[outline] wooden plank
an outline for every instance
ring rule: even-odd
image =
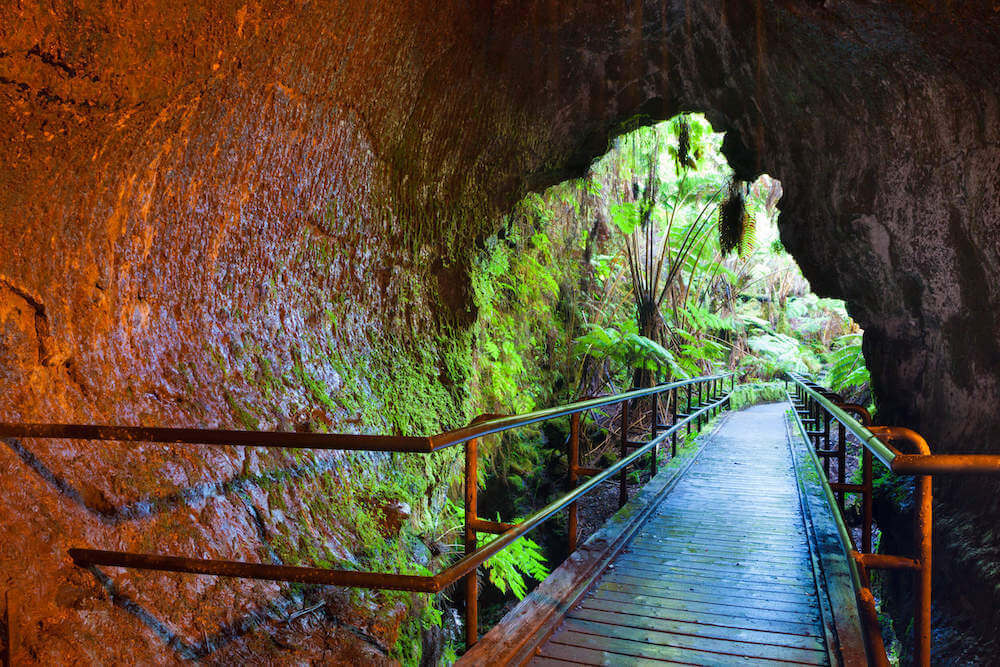
[[[664,537],[656,540],[648,538],[642,541],[633,541],[629,549],[636,552],[661,553],[667,550],[677,555],[686,554],[731,558],[746,555],[759,558],[765,555],[777,562],[787,561],[796,562],[810,562],[807,556],[793,550],[773,549],[765,547],[750,549],[727,545],[722,543],[698,542]]]
[[[583,608],[650,616],[658,618],[748,629],[766,628],[770,632],[820,638],[821,634],[817,630],[818,615],[808,616],[788,615],[777,612],[739,608],[731,608],[669,600],[644,598],[638,603],[633,596],[597,591],[580,602],[578,608]],[[611,598],[610,595],[620,595],[620,599]],[[787,620],[801,617],[801,621]]]
[[[704,448],[699,448],[690,458],[674,467],[665,468],[649,482],[621,509],[541,583],[536,589],[513,609],[474,646],[456,661],[456,665],[523,664],[534,654],[534,650],[556,629],[563,615],[595,582],[601,572],[613,558],[630,540],[692,465],[696,463]]]
[[[527,664],[531,667],[563,667],[584,664],[602,664],[598,662],[589,663],[587,662],[580,662],[553,658],[541,656],[534,656]]]
[[[791,634],[782,634],[764,630],[733,627],[725,625],[712,625],[696,622],[679,621],[674,619],[604,610],[590,609],[579,605],[567,617],[577,619],[648,630],[701,637],[719,639],[736,642],[743,642],[822,651],[826,650],[823,638]]]
[[[775,567],[775,563],[761,563],[746,559],[738,563],[708,562],[673,558],[669,560],[646,556],[639,556],[629,553],[623,553],[615,560],[616,568],[626,568],[649,572],[674,572],[685,573],[689,572],[742,580],[751,580],[794,587],[803,586],[803,577],[812,571],[805,563],[790,567]],[[809,586],[810,591],[815,587]]]
[[[600,588],[625,593],[662,597],[670,599],[709,603],[729,606],[794,612],[807,608],[811,610],[815,607],[811,605],[804,605],[799,602],[782,601],[769,599],[758,596],[722,595],[714,592],[695,589],[688,587],[650,587],[628,583],[617,582],[604,578],[599,585]]]
[[[751,557],[755,564],[766,564],[779,567],[792,567],[800,565],[810,565],[811,561],[803,556],[797,556],[793,558],[781,556],[775,556],[769,552],[763,552],[763,557],[743,551],[730,551],[719,548],[715,549],[698,548],[686,549],[684,543],[674,543],[669,545],[659,544],[647,547],[634,541],[622,553],[640,557],[644,556],[661,560],[665,562],[715,563],[720,564],[748,562]]]
[[[621,654],[564,643],[558,640],[558,635],[539,649],[539,657],[563,661],[564,664],[577,664],[598,665],[621,664],[626,661],[631,667],[666,667],[670,665],[690,665],[695,663],[653,659],[645,659],[634,657],[627,657]]]
[[[664,539],[686,539],[693,543],[709,543],[716,542],[729,546],[753,548],[763,550],[783,550],[790,553],[795,553],[794,542],[782,540],[769,540],[765,537],[731,532],[714,531],[710,529],[694,530],[675,527],[665,527],[661,534]]]
[[[678,575],[651,574],[646,576],[615,571],[606,575],[606,579],[611,582],[639,585],[648,588],[664,590],[685,590],[722,597],[756,599],[763,596],[767,601],[782,602],[801,605],[808,605],[815,603],[815,594],[810,596],[798,590],[792,591],[785,588],[750,584],[742,585],[737,581],[728,581],[724,579],[701,577],[693,573]]]
[[[757,667],[776,664],[803,664],[788,661],[772,660],[717,653],[705,650],[663,646],[621,638],[597,636],[568,630],[561,630],[553,636],[552,642],[614,654],[621,657],[610,657],[604,664],[620,665],[625,664],[635,664],[634,659],[641,659],[649,661],[657,660],[699,665],[718,666],[743,665]]]
[[[805,664],[825,664],[827,657],[825,651],[785,647],[671,633],[591,621],[568,617],[561,627],[567,631],[589,634],[606,638],[623,639],[659,647],[679,648],[742,657],[776,661],[797,662]]]
[[[735,595],[756,598],[762,596],[771,600],[804,604],[814,603],[816,598],[815,591],[803,586],[794,587],[766,582],[760,582],[736,576],[726,577],[707,576],[694,570],[681,573],[671,573],[657,572],[650,569],[643,571],[629,571],[616,568],[614,572],[607,575],[609,581],[624,583],[633,583],[653,588],[679,589],[713,593],[719,595]]]

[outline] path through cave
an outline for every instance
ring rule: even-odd
[[[818,294],[844,299],[862,328],[882,423],[910,426],[925,435],[935,452],[1000,452],[1000,138],[1000,15],[994,2],[718,1],[468,3],[461,2],[281,4],[184,0],[166,5],[87,8],[68,2],[9,6],[0,33],[0,420],[370,431],[453,426],[471,406],[457,363],[475,316],[467,273],[476,242],[498,230],[502,214],[524,195],[583,171],[625,129],[697,110],[726,132],[725,153],[742,179],[769,172],[784,184],[780,235]],[[113,593],[70,563],[65,549],[81,543],[197,550],[221,555],[296,553],[305,535],[319,536],[329,558],[355,559],[344,534],[305,501],[343,461],[333,454],[299,461],[277,454],[19,441],[0,449],[0,585],[16,594],[22,654],[39,663],[175,660],[177,645],[224,646],[210,658],[223,662],[276,650],[266,631],[274,608],[306,603],[274,585],[125,577]],[[940,662],[987,661],[1000,625],[996,479],[936,482],[936,648]],[[320,640],[319,622],[280,639],[302,660],[387,660],[406,603],[382,613],[343,597]],[[423,406],[397,406],[384,391],[385,378],[428,376],[446,376]],[[910,542],[906,517],[881,517],[887,550],[903,551]],[[285,516],[312,512],[318,517],[286,527]]]

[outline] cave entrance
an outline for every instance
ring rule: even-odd
[[[723,136],[701,114],[684,114],[655,125],[641,127],[616,138],[605,155],[594,162],[586,174],[525,197],[508,216],[503,230],[487,241],[472,279],[480,319],[491,327],[485,346],[484,379],[508,412],[525,412],[537,406],[526,402],[554,387],[546,403],[557,404],[677,379],[734,371],[740,385],[736,400],[739,407],[784,399],[783,372],[808,374],[857,403],[869,405],[868,374],[861,351],[862,332],[839,300],[818,297],[781,243],[777,223],[782,190],[780,181],[764,174],[752,183],[737,181],[722,151]],[[551,471],[560,469],[562,432],[552,430],[531,443],[524,439],[504,443],[483,493],[484,505],[498,509],[504,521],[528,514],[547,489],[561,488]],[[614,413],[592,421],[582,442],[583,456],[599,468],[615,461]],[[581,509],[582,539],[600,527],[618,508],[618,490],[609,485],[591,495]],[[562,560],[565,541],[554,524],[537,534],[549,564]],[[484,624],[493,624],[513,600],[495,588],[483,592]],[[859,475],[857,457],[848,461],[848,475]],[[636,488],[648,480],[638,473],[632,483]],[[859,516],[861,510],[849,506],[849,515]]]

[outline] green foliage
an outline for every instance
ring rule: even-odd
[[[655,341],[636,333],[634,322],[619,323],[619,328],[611,327],[604,327],[594,324],[585,325],[587,332],[575,339],[575,349],[578,354],[587,354],[599,359],[611,359],[622,366],[630,368],[642,368],[660,373],[667,369],[682,377],[687,376],[681,365],[679,365],[671,352]]]
[[[545,564],[545,557],[540,546],[530,538],[522,537],[489,559],[484,565],[490,582],[503,593],[511,592],[518,600],[523,599],[527,592],[526,576],[541,581],[550,573]],[[480,535],[479,546],[484,546],[496,537]]]
[[[827,373],[826,382],[833,391],[841,391],[848,388],[861,387],[870,384],[870,374],[866,367],[862,349],[862,334],[848,334],[835,339],[836,347],[831,356],[831,365]]]
[[[543,202],[533,201],[528,217],[521,216],[528,229],[513,227],[505,243],[496,238],[487,240],[485,248],[476,259],[471,272],[473,299],[478,314],[472,335],[479,345],[480,363],[475,364],[475,385],[482,393],[489,411],[517,413],[531,411],[539,399],[545,399],[557,377],[539,375],[538,361],[555,341],[564,341],[569,338],[564,322],[566,314],[560,307],[563,290],[559,286],[575,279],[578,268],[555,260],[553,240],[545,231],[533,231],[536,225],[544,225],[553,215]]]
[[[750,384],[741,384],[736,386],[731,397],[731,406],[735,411],[758,404],[782,401],[786,400],[785,387],[784,382],[757,382]]]
[[[628,201],[614,204],[609,207],[609,212],[611,221],[620,232],[627,235],[632,234],[640,224],[640,211],[636,202]]]

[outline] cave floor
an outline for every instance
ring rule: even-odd
[[[804,451],[804,445],[786,426],[787,403],[774,403],[731,413],[710,437],[697,458],[621,552],[565,616],[551,637],[537,650],[531,664],[644,664],[652,662],[695,664],[751,664],[781,662],[836,665],[855,649],[860,630],[841,606],[854,595],[844,583],[845,557],[832,548],[830,505],[817,502],[818,478]],[[855,646],[845,652],[838,635]]]

